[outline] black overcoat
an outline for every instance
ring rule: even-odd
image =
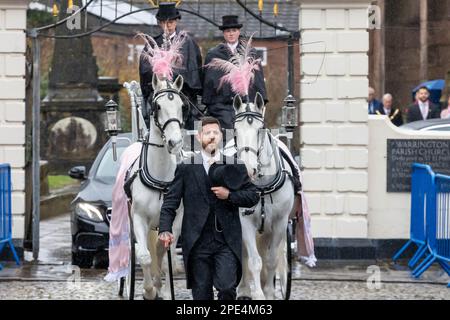
[[[204,70],[202,101],[207,107],[214,104],[218,104],[232,105],[235,94],[233,93],[229,84],[225,84],[219,89],[220,78],[225,74],[223,71],[207,67],[205,67]],[[260,65],[260,70],[256,71],[253,83],[250,84],[249,93],[249,98],[252,103],[258,91],[261,94],[267,104],[268,103],[263,70],[262,66]],[[205,59],[205,66],[215,58],[229,61],[233,54],[226,43],[220,43],[219,45],[209,50]],[[251,54],[256,57],[257,54],[256,50],[252,49]],[[238,46],[242,46],[241,42]]]
[[[407,120],[408,123],[416,121],[431,119],[440,118],[440,107],[430,101],[429,104],[429,110],[428,114],[427,119],[423,119],[422,113],[421,113],[419,105],[416,103],[408,107]]]
[[[192,103],[196,104],[196,96],[201,94],[202,88],[201,78],[202,68],[202,58],[200,49],[196,42],[187,34],[185,34],[185,39],[182,47],[181,52],[183,58],[181,67],[174,70],[174,74],[173,79],[175,80],[178,75],[182,75],[184,79],[184,83],[182,91],[189,99]],[[146,103],[153,93],[152,80],[153,74],[151,65],[145,57],[143,52],[140,57],[139,69],[140,77],[140,84],[144,100]],[[163,36],[162,34],[154,38],[156,42],[160,47],[163,43]],[[143,51],[147,51],[148,47],[145,47]],[[179,29],[175,32],[179,33]]]
[[[252,184],[247,176],[242,188],[237,191],[231,191],[228,200],[220,200],[216,198],[214,203],[211,202],[206,185],[207,175],[202,163],[202,157],[200,153],[178,165],[175,174],[174,180],[164,198],[163,204],[161,209],[159,231],[161,233],[167,231],[172,232],[172,226],[178,206],[183,199],[184,213],[182,224],[182,249],[187,281],[187,287],[191,288],[189,261],[191,251],[201,234],[212,208],[214,208],[218,221],[222,228],[224,237],[227,244],[242,264],[242,234],[239,213],[239,207],[252,207],[258,203],[259,197],[256,187]],[[231,163],[237,160],[232,158],[223,158],[224,163]],[[239,270],[238,281],[241,276],[242,270]]]
[[[397,113],[393,119],[391,119],[391,121],[394,125],[398,127],[402,125],[403,125],[403,120],[402,113],[400,109],[391,109],[390,111],[389,118],[390,118],[397,112]],[[382,109],[379,109],[380,114],[385,115],[387,115],[386,114],[383,107],[380,108]],[[396,110],[399,110],[398,113]]]

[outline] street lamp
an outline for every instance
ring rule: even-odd
[[[298,125],[298,110],[296,104],[296,100],[293,96],[289,94],[284,100],[284,105],[282,108],[282,116],[281,123],[282,127],[284,127],[287,132],[293,132]]]
[[[296,99],[290,94],[284,99],[284,104],[282,108],[281,122],[281,126],[285,129],[285,133],[282,136],[286,137],[288,149],[291,151],[291,139],[293,139],[293,133],[295,129],[298,125],[298,111],[296,103]]]
[[[115,161],[117,161],[117,136],[120,130],[121,130],[120,125],[120,113],[118,110],[119,107],[115,101],[111,100],[105,104],[106,109],[106,117],[105,130],[112,139],[113,159]]]

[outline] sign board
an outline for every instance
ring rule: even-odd
[[[433,171],[441,174],[450,175],[450,140],[438,140],[400,139],[387,139],[387,192],[409,192],[411,189],[411,172],[412,164],[416,162],[430,165]]]

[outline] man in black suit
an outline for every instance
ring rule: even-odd
[[[415,104],[411,105],[408,109],[407,118],[407,123],[422,120],[440,118],[440,107],[432,103],[429,99],[430,94],[427,87],[421,87],[417,93],[417,100]]]
[[[192,289],[193,300],[214,300],[213,285],[218,291],[218,300],[234,300],[236,296],[236,287],[240,280],[242,272],[241,258],[242,242],[242,234],[239,213],[239,207],[253,207],[258,203],[259,197],[256,187],[250,182],[245,165],[232,158],[224,157],[219,151],[218,147],[222,139],[222,135],[219,121],[211,117],[204,117],[198,132],[198,139],[202,147],[202,151],[177,166],[174,180],[165,197],[161,210],[159,232],[159,238],[166,248],[173,241],[172,226],[178,206],[183,198],[184,214],[182,224],[182,248],[187,280],[187,287]],[[239,170],[231,170],[234,182],[239,181],[238,185],[218,185],[207,175],[213,166],[224,166]],[[225,177],[221,177],[222,183],[227,184]]]

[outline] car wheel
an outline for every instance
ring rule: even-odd
[[[81,268],[89,268],[92,266],[93,262],[93,255],[85,253],[76,252],[72,252],[72,265],[76,265],[80,267]]]
[[[108,269],[109,265],[109,262],[108,255],[104,253],[98,253],[95,257],[93,261],[94,268],[99,269]]]

